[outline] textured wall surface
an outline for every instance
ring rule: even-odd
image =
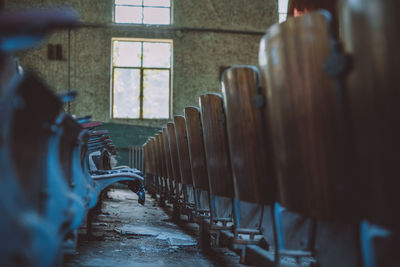
[[[80,14],[83,23],[101,25],[101,27],[87,27],[53,33],[47,42],[51,44],[63,44],[63,61],[47,61],[47,43],[34,50],[17,54],[23,67],[33,69],[58,92],[73,88],[79,92],[79,97],[70,107],[70,112],[79,116],[92,114],[94,119],[114,123],[158,128],[165,124],[167,120],[110,120],[111,37],[150,38],[164,38],[173,40],[173,74],[172,107],[173,115],[182,114],[185,106],[193,105],[198,107],[198,96],[206,92],[220,92],[220,67],[241,64],[257,64],[258,47],[261,34],[219,32],[219,30],[257,31],[262,32],[277,21],[277,0],[172,0],[173,12],[173,26],[163,26],[117,25],[112,23],[113,9],[113,0],[71,0],[67,1],[55,0],[6,0],[6,8],[56,5],[73,6]],[[214,30],[200,31],[192,28],[212,29]],[[136,143],[133,138],[125,142]],[[129,145],[121,143],[124,147]]]
[[[240,30],[258,30],[265,31],[268,26],[277,21],[277,0],[200,0],[176,0],[174,3],[174,23],[180,26],[207,28],[233,29]]]

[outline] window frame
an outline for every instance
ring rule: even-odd
[[[172,25],[173,23],[173,11],[172,13],[173,7],[173,0],[170,0],[170,5],[169,7],[161,6],[154,6],[144,5],[144,0],[142,0],[142,5],[116,4],[115,0],[113,0],[112,4],[112,8],[113,12],[112,15],[113,23],[117,24],[128,25],[165,25],[163,26]],[[136,7],[140,7],[142,12],[142,16],[141,23],[127,22],[116,22],[116,7],[118,6],[125,6]],[[169,24],[147,24],[143,22],[144,20],[144,9],[145,7],[149,8],[164,8],[169,9]]]
[[[173,39],[161,39],[143,38],[139,38],[113,37],[111,40],[111,84],[110,97],[111,99],[110,116],[112,120],[138,120],[142,121],[147,120],[170,120],[172,112],[172,90],[173,80],[172,82],[173,74],[172,76],[173,68]],[[140,79],[139,106],[139,118],[123,117],[114,117],[114,77],[115,69],[136,69],[140,70]],[[169,81],[168,104],[168,114],[167,118],[143,118],[143,105],[144,99],[143,80],[144,76],[143,74],[144,70],[169,70]],[[131,42],[141,42],[141,66],[135,67],[114,66],[114,41]],[[168,43],[171,45],[170,58],[170,65],[168,68],[156,67],[143,67],[143,43]]]

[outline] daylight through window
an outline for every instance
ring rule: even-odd
[[[290,0],[278,0],[278,9],[279,23],[285,22],[287,18],[288,8],[288,1]]]
[[[171,4],[170,0],[115,0],[115,5],[114,18],[116,23],[123,23],[146,24],[171,24]]]
[[[141,119],[168,119],[170,110],[171,58],[172,44],[172,40],[148,40],[116,39],[112,40],[113,55],[112,64],[112,118],[118,118]]]

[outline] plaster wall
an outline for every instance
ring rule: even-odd
[[[113,11],[113,0],[6,0],[6,8],[54,6],[72,6],[80,13],[81,21],[87,26],[77,29],[60,31],[52,34],[46,43],[36,49],[18,54],[22,66],[34,70],[58,92],[74,89],[79,93],[77,100],[70,105],[69,111],[77,116],[92,115],[93,119],[111,123],[159,128],[165,124],[167,120],[114,120],[110,118],[111,37],[150,38],[164,38],[173,40],[173,62],[172,111],[173,115],[182,114],[185,106],[198,106],[198,96],[206,92],[220,92],[220,67],[241,64],[257,65],[257,60],[259,41],[264,31],[277,20],[277,0],[171,0],[172,4],[173,24],[169,26],[117,25],[112,23]],[[47,59],[47,44],[61,44],[63,48],[63,61],[51,61]],[[218,30],[229,30],[244,31],[240,33],[222,32]],[[120,145],[128,146],[129,143]]]

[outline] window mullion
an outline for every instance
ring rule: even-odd
[[[112,99],[111,108],[111,118],[114,118],[114,99],[115,97],[114,92],[114,88],[115,84],[113,83],[115,83],[114,80],[115,66],[112,66],[112,94],[111,101]]]
[[[143,46],[144,46],[142,41],[141,44],[141,61],[140,78],[140,106],[139,111],[140,115],[140,119],[143,119],[143,100],[144,96],[143,87],[143,73],[144,75],[143,66],[143,59],[144,55]],[[143,0],[142,3],[143,5]]]
[[[173,93],[171,89],[172,87],[171,68],[170,70],[170,68],[168,69],[169,75],[169,100],[168,105],[169,103],[168,112],[168,118],[171,118],[172,112],[172,93]]]
[[[148,8],[169,9],[169,21],[168,23],[164,21],[164,22],[159,23],[153,22],[146,23],[149,24],[156,24],[154,25],[160,24],[164,25],[165,24],[171,24],[171,12],[172,8],[171,7],[171,3],[169,6],[149,5],[145,5],[143,0],[142,0],[140,5],[138,4],[131,4],[127,3],[121,4],[117,4],[114,0],[114,4],[113,9],[114,7],[113,22],[116,23],[124,23],[141,24],[145,24],[144,21],[144,8]],[[116,12],[117,8],[129,8],[132,7],[137,7],[141,9],[141,22],[139,23],[130,18],[130,21],[125,19],[122,21],[117,22]],[[135,14],[139,15],[136,13],[135,13]]]
[[[140,107],[139,111],[140,113],[139,115],[140,119],[143,119],[143,100],[144,96],[143,87],[143,68],[141,68],[140,71],[140,97],[139,95],[140,101]]]
[[[142,5],[141,10],[142,8],[141,12],[142,10],[142,19],[141,23],[144,24],[144,4],[143,0],[142,1]]]

